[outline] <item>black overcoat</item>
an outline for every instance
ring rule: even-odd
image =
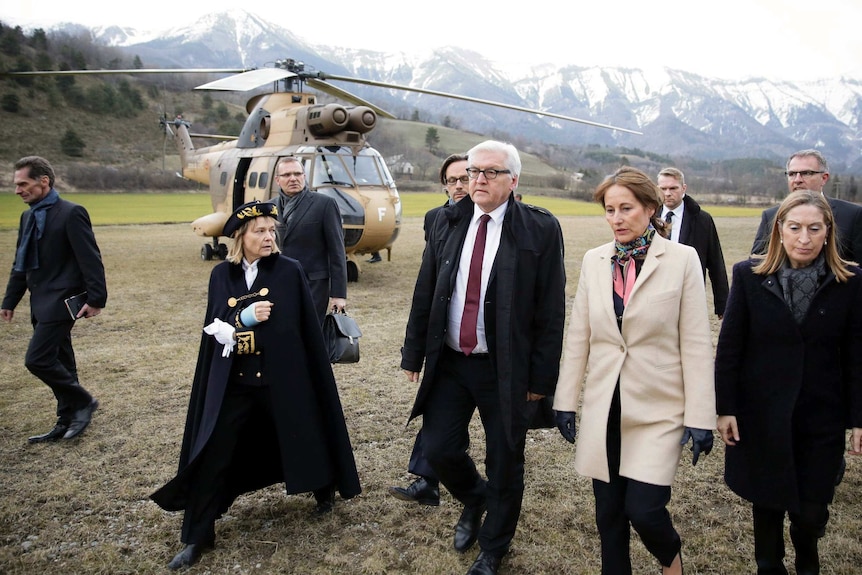
[[[321,325],[327,310],[329,298],[347,298],[347,277],[346,256],[341,216],[336,200],[321,193],[309,191],[306,187],[302,192],[294,211],[288,221],[283,219],[286,215],[286,197],[281,193],[273,200],[279,208],[279,215],[277,231],[279,246],[283,254],[300,262],[306,275]]]
[[[308,492],[334,483],[343,498],[353,497],[361,491],[345,420],[319,322],[302,268],[297,261],[279,254],[260,259],[258,275],[251,290],[247,289],[241,265],[224,262],[215,267],[211,275],[205,325],[218,318],[233,324],[235,315],[255,301],[266,300],[273,302],[270,319],[254,328],[255,348],[261,352],[261,374],[269,388],[274,421],[259,421],[241,437],[228,477],[229,496],[222,511],[240,494],[284,481],[287,493]],[[172,511],[185,509],[188,491],[194,488],[196,459],[208,442],[221,407],[235,354],[222,358],[222,345],[205,333],[201,337],[200,351],[192,388],[177,476],[150,497],[163,508]],[[256,293],[231,307],[229,298],[238,298]]]
[[[61,199],[47,210],[44,233],[37,243],[39,268],[23,272],[11,271],[5,295],[0,308],[14,310],[28,288],[30,292],[30,308],[33,319],[39,323],[67,321],[71,318],[64,304],[66,298],[87,290],[87,302],[91,307],[104,308],[107,300],[107,291],[104,267],[88,213],[83,206]],[[32,215],[31,210],[25,210],[21,216],[16,247],[20,245],[21,235]]]
[[[724,312],[729,291],[725,262],[717,230],[711,215],[702,209],[700,205],[688,195],[684,195],[683,201],[685,205],[684,214],[679,237],[680,243],[694,247],[698,254],[704,276],[708,271],[713,293],[713,298],[715,314],[721,316]]]
[[[554,393],[559,370],[565,314],[565,275],[562,234],[558,220],[544,209],[518,202],[510,196],[503,222],[500,244],[494,261],[483,305],[489,349],[499,388],[500,407],[507,436],[511,445],[524,433],[539,406],[539,402],[526,402],[527,391],[548,396]],[[421,415],[437,372],[437,366],[445,341],[449,304],[455,283],[461,252],[474,207],[472,200],[467,196],[454,205],[446,206],[434,220],[426,246],[416,284],[402,352],[402,369],[419,373],[424,363],[425,371],[410,417]]]
[[[855,274],[847,283],[838,283],[830,272],[824,279],[801,326],[796,323],[786,303],[776,276],[755,275],[752,270],[756,262],[749,260],[734,265],[729,299],[719,337],[715,363],[717,410],[719,415],[736,415],[741,441],[725,450],[725,481],[735,493],[757,505],[798,512],[800,499],[817,503],[830,503],[846,440],[845,428],[862,426],[862,301],[862,269],[851,267]]]

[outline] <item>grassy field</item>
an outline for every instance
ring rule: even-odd
[[[0,574],[19,575],[38,573],[115,574],[161,573],[178,549],[181,514],[164,512],[147,498],[175,473],[205,304],[207,279],[214,264],[198,259],[201,240],[184,223],[159,225],[101,225],[95,230],[106,264],[110,296],[106,310],[97,318],[80,322],[73,331],[81,381],[102,402],[89,428],[78,440],[50,445],[27,445],[26,438],[53,426],[54,400],[48,389],[25,370],[22,359],[31,333],[26,297],[0,339],[0,434]],[[461,507],[445,492],[440,508],[411,506],[387,496],[388,485],[408,483],[407,462],[419,422],[405,423],[416,389],[399,370],[399,352],[422,246],[420,195],[404,197],[406,218],[391,261],[363,266],[359,282],[349,286],[348,308],[364,332],[360,363],[334,366],[364,491],[355,500],[338,501],[334,513],[320,520],[309,519],[314,500],[306,496],[285,496],[279,485],[241,497],[217,524],[217,547],[189,572],[219,574],[282,573],[305,574],[457,574],[467,572],[476,550],[460,556],[452,548],[452,535]],[[591,484],[572,470],[573,448],[554,430],[530,431],[527,449],[527,489],[520,525],[501,573],[538,575],[597,573],[600,565]],[[726,575],[755,572],[749,508],[722,483],[723,449],[719,442],[713,452],[694,468],[684,458],[679,470],[670,509],[683,540],[686,573]],[[861,564],[859,494],[862,490],[862,458],[849,458],[845,482],[838,488],[826,537],[820,541],[825,574],[857,575]],[[612,237],[601,216],[559,215],[565,234],[569,303],[574,295],[582,253]],[[716,217],[728,265],[745,257],[759,219],[751,217]],[[632,545],[635,573],[655,575],[659,567],[636,540]],[[15,242],[15,229],[0,229],[0,269],[10,270]],[[478,418],[474,418],[472,451],[481,465],[484,441]],[[443,194],[428,194],[428,206],[437,205]],[[788,538],[788,565],[794,555]]]
[[[61,193],[63,197],[87,207],[94,225],[176,223],[189,222],[212,211],[208,193],[192,194],[162,193]],[[543,196],[524,195],[523,201],[541,206],[560,216],[588,216],[601,214],[601,208],[593,203]],[[425,193],[410,192],[401,194],[403,217],[422,216],[428,209],[442,204],[445,200],[444,194],[431,192]],[[20,215],[26,206],[15,193],[0,193],[0,229],[17,229]],[[761,207],[707,206],[708,210],[715,216],[730,217],[748,217],[759,216]]]

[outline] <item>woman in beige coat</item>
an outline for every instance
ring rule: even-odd
[[[670,501],[671,486],[681,455],[682,446],[692,437],[693,462],[711,450],[716,417],[711,334],[702,271],[694,248],[665,240],[665,223],[656,217],[661,204],[658,189],[645,173],[625,166],[600,184],[593,197],[603,208],[616,240],[585,253],[554,401],[558,427],[566,440],[575,443],[575,414],[583,390],[583,401],[575,460],[576,472],[593,479],[597,524],[601,540],[603,574],[630,575],[630,526],[635,528],[647,549],[660,561],[663,574],[682,574],[681,543],[665,505]]]

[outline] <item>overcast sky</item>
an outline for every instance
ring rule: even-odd
[[[449,45],[471,49],[493,60],[508,60],[520,62],[618,66],[641,68],[664,66],[725,79],[756,76],[788,80],[804,80],[842,76],[862,79],[862,0],[727,0],[711,3],[688,0],[620,1],[607,0],[533,1],[505,8],[505,3],[471,2],[467,0],[436,0],[418,4],[392,0],[324,0],[303,5],[279,0],[256,0],[240,3],[228,0],[155,0],[124,2],[113,0],[20,0],[2,3],[0,20],[14,25],[47,27],[60,22],[75,22],[90,26],[116,24],[147,30],[161,30],[193,23],[205,11],[220,12],[237,6],[273,20],[308,42],[384,51],[397,50],[411,51]]]

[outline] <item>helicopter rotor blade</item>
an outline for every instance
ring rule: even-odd
[[[52,71],[48,70],[36,71],[0,72],[0,76],[38,76],[61,75],[98,75],[121,74],[175,74],[198,73],[230,73],[234,74],[246,72],[249,69],[224,68],[198,69],[105,69],[83,70],[66,70]]]
[[[321,81],[314,78],[306,78],[305,81],[308,86],[316,89],[356,105],[366,106],[372,109],[378,116],[397,120],[396,116],[361,98],[347,91],[326,82]]]
[[[611,125],[533,109],[498,102],[438,91],[393,84],[357,78],[334,75],[320,72],[316,74],[318,81],[335,80],[356,83],[370,86],[408,91],[488,105],[529,113],[540,116],[545,116],[579,123],[592,126],[639,135],[643,135],[641,132]]]
[[[278,68],[258,68],[260,69],[246,70],[239,74],[210,82],[196,87],[195,90],[245,91],[254,89],[271,82],[276,82],[288,78],[297,77],[296,73],[286,70]]]

